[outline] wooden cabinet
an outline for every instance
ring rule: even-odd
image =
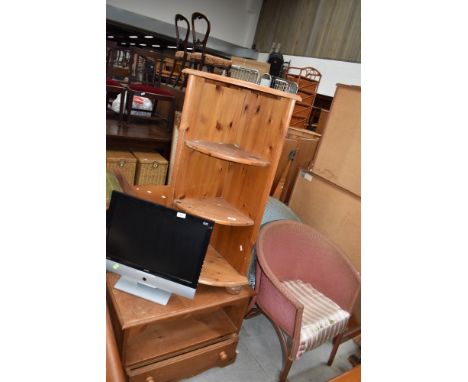
[[[239,331],[252,291],[244,286],[237,295],[229,294],[222,288],[199,285],[195,298],[191,300],[173,295],[166,307],[128,294],[113,288],[120,276],[112,273],[107,273],[107,298],[111,319],[119,348],[123,366],[130,381],[146,381],[150,377],[159,382],[189,377],[214,366],[225,366],[235,361]]]
[[[216,221],[210,244],[240,275],[245,275],[251,260],[251,251],[256,239],[258,231],[290,121],[295,102],[300,100],[299,96],[238,80],[209,73],[186,69],[188,80],[178,139],[173,178],[175,208]]]
[[[289,67],[285,77],[286,80],[295,82],[298,86],[298,95],[303,99],[296,103],[291,120],[291,126],[299,128],[307,129],[309,125],[314,104],[321,78],[321,74],[317,69],[310,67],[305,67],[301,68],[295,67]]]

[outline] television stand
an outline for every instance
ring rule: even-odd
[[[107,303],[123,366],[130,382],[145,382],[152,379],[158,382],[173,381],[193,376],[213,367],[223,367],[235,361],[240,328],[253,291],[245,286],[235,295],[229,294],[222,288],[199,284],[194,300],[187,299],[174,294],[165,307],[123,292],[115,288],[119,275],[107,272]]]
[[[114,287],[117,289],[153,302],[166,306],[171,296],[171,293],[161,289],[148,286],[129,279],[123,276],[122,275],[117,282]]]

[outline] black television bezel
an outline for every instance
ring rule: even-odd
[[[122,259],[107,252],[107,243],[109,236],[113,213],[115,209],[115,204],[118,203],[118,199],[123,197],[124,198],[132,199],[141,204],[145,204],[152,208],[160,209],[166,213],[180,213],[180,211],[143,199],[119,191],[113,190],[111,196],[106,218],[106,258],[146,273],[159,277],[196,289],[197,287],[202,267],[207,251],[202,255],[198,257],[198,260],[196,272],[196,281],[185,280],[176,276],[159,272],[153,269],[149,269],[137,264],[131,262],[126,259]],[[208,219],[198,217],[198,216],[183,212],[185,215],[185,220],[192,220],[202,224],[206,229],[206,235],[202,246],[208,248],[211,236],[215,223]],[[209,225],[203,225],[204,221]]]

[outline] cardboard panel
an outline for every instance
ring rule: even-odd
[[[358,271],[360,271],[361,233],[361,227],[360,198],[353,194],[314,174],[301,170],[296,180],[290,199],[289,206],[300,218],[304,223],[313,227],[327,237],[346,254],[347,254]]]
[[[313,167],[313,172],[355,194],[360,196],[361,192],[361,160],[360,156],[361,144],[361,89],[357,86],[342,85],[338,84],[326,125],[316,156]]]

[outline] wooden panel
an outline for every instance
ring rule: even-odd
[[[361,7],[360,0],[297,0],[293,1],[273,0],[264,0],[258,22],[254,42],[258,51],[269,52],[272,47],[273,43],[281,43],[280,51],[284,54],[322,58],[356,62],[360,62],[361,58],[360,29],[360,19]]]
[[[218,198],[205,198],[201,199],[191,198],[177,199],[174,201],[177,208],[185,212],[204,218],[211,220],[219,224],[234,226],[246,226],[254,224],[253,220],[238,210],[232,205],[219,196]]]
[[[166,185],[143,185],[141,186],[134,186],[130,193],[135,196],[140,198],[146,200],[168,207],[172,207],[172,203],[173,187]]]
[[[319,141],[320,136],[313,132],[302,129],[298,129],[291,126],[288,131],[288,137],[296,140],[296,154],[291,164],[283,186],[283,188],[279,199],[284,203],[288,203],[294,184],[300,169],[303,168],[308,168],[314,157]]]
[[[239,294],[233,295],[226,293],[224,289],[220,288],[215,288],[203,285],[198,285],[196,294],[193,300],[181,297],[173,294],[166,306],[158,304],[142,299],[121,291],[114,288],[115,283],[119,280],[119,275],[111,273],[107,273],[108,296],[112,301],[112,305],[115,310],[116,317],[120,325],[123,330],[137,326],[148,324],[156,320],[159,322],[166,320],[172,320],[183,317],[187,315],[210,310],[229,305],[235,305],[244,301],[250,297],[252,293],[250,289],[246,287],[242,288]],[[116,340],[120,341],[118,335]]]
[[[270,193],[271,196],[276,189],[281,179],[285,174],[288,170],[289,158],[291,152],[295,149],[297,145],[296,139],[286,138],[284,143],[283,148],[279,161]]]
[[[268,166],[269,162],[246,151],[232,144],[227,144],[219,142],[214,142],[195,140],[191,141],[187,140],[185,142],[188,147],[206,154],[217,158],[244,164],[258,166]]]
[[[322,177],[360,196],[361,188],[361,161],[360,157],[361,143],[361,91],[360,87],[343,85],[338,84],[326,125],[324,133],[321,140],[313,166],[313,171]]]
[[[223,309],[217,309],[210,312],[191,315],[182,320],[169,321],[147,325],[133,331],[133,334],[127,344],[126,358],[124,362],[126,367],[142,366],[158,359],[168,358],[181,349],[185,350],[199,348],[206,345],[208,343],[230,334],[236,333],[237,329]]]
[[[330,380],[329,382],[360,382],[361,380],[361,365],[358,365],[349,371],[344,373],[341,375],[337,377]]]
[[[234,362],[236,357],[237,336],[232,337],[234,338],[200,349],[163,361],[140,368],[131,370],[127,369],[130,382],[144,382],[153,381],[162,382],[178,380],[195,375],[211,367],[217,366],[222,367]]]
[[[289,206],[299,217],[304,223],[313,227],[326,236],[342,250],[351,260],[358,271],[360,271],[361,245],[361,214],[360,210],[361,206],[360,198],[316,175],[301,171],[298,176],[291,195]]]
[[[111,321],[108,307],[106,305],[106,381],[113,382],[125,382],[125,377],[123,368],[117,344],[112,325]]]
[[[188,74],[192,74],[200,78],[212,79],[218,82],[223,83],[227,85],[232,85],[261,92],[263,94],[267,94],[279,97],[282,97],[296,100],[300,100],[300,97],[294,94],[285,92],[271,88],[240,80],[224,76],[220,76],[212,73],[206,72],[190,69],[184,69],[182,73]]]
[[[222,287],[236,287],[242,285],[247,285],[248,281],[246,277],[239,274],[213,247],[209,246],[203,265],[199,279],[200,284]]]

